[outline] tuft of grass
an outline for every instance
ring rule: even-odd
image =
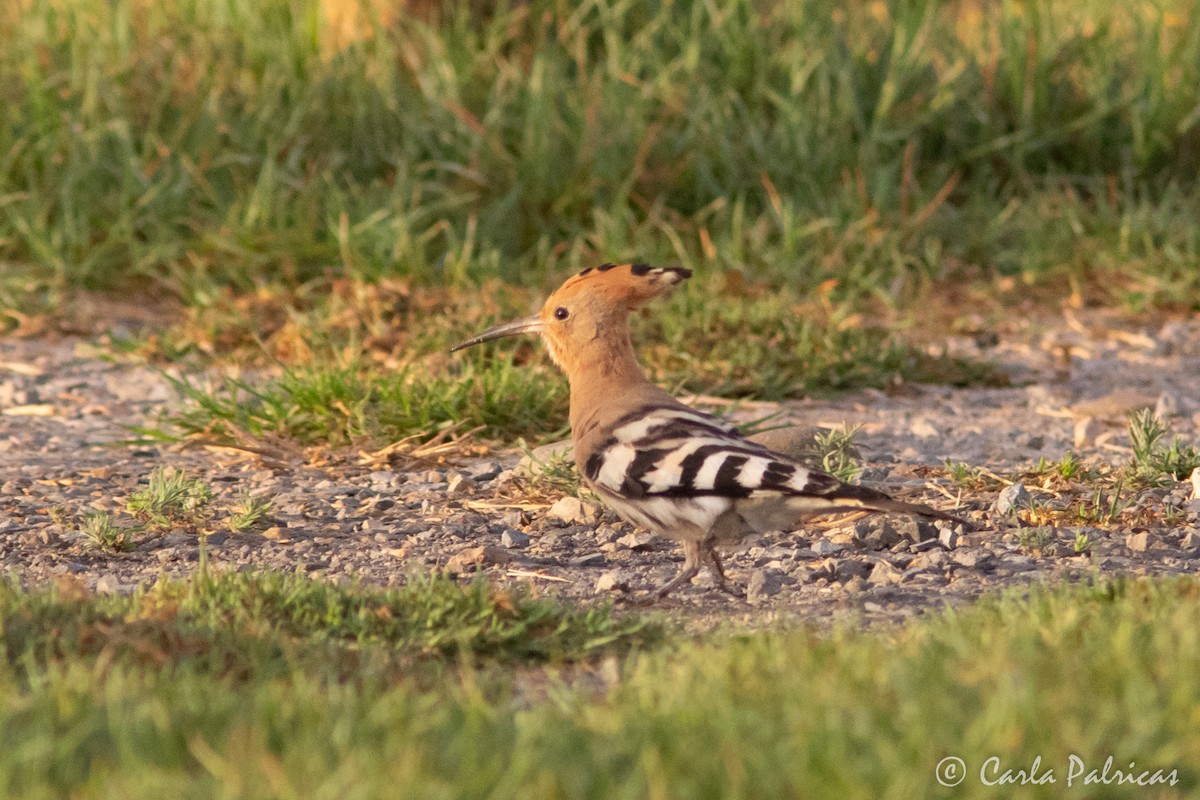
[[[239,533],[262,526],[269,520],[268,516],[275,502],[270,498],[254,497],[247,492],[243,492],[229,510],[227,525],[231,532]]]
[[[1186,480],[1200,464],[1200,451],[1190,444],[1186,444],[1178,437],[1174,437],[1169,445],[1164,446],[1163,441],[1168,431],[1167,427],[1150,409],[1143,409],[1130,415],[1128,431],[1133,453],[1131,467],[1134,477],[1151,485],[1159,485],[1166,482]]]
[[[524,457],[529,463],[529,467],[522,478],[522,482],[527,490],[541,495],[554,496],[568,495],[575,497],[581,496],[582,488],[582,480],[574,461],[573,452],[568,449],[552,452],[547,459],[539,458],[525,441],[521,440],[518,445]]]
[[[339,446],[363,442],[388,443],[411,437],[432,439],[451,425],[462,426],[490,437],[522,435],[540,439],[565,436],[567,397],[565,381],[543,369],[524,369],[503,358],[486,365],[464,364],[457,374],[430,373],[415,367],[386,371],[361,363],[332,367],[316,365],[285,369],[277,379],[255,383],[229,377],[216,387],[198,386],[180,378],[172,381],[190,402],[190,406],[166,418],[169,425],[183,434],[232,441],[248,436],[285,436],[304,442]]]
[[[856,460],[859,456],[854,441],[862,426],[851,426],[844,424],[840,427],[815,433],[811,457],[823,470],[845,482],[852,483],[862,471]]]
[[[1045,548],[1054,543],[1056,536],[1055,528],[1047,526],[1038,526],[1034,527],[1020,528],[1017,532],[1018,545],[1023,552],[1034,555],[1040,554]]]
[[[158,467],[150,474],[146,487],[130,495],[126,501],[126,510],[138,518],[154,526],[165,526],[173,524],[194,524],[206,516],[212,493],[211,488],[200,479],[187,476],[185,472],[171,467]]]
[[[79,529],[80,533],[91,546],[104,550],[116,552],[124,552],[134,548],[133,531],[127,528],[118,527],[110,514],[103,512],[92,512],[84,515],[82,523]]]

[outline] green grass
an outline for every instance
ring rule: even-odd
[[[461,797],[1062,797],[1071,753],[1098,769],[1109,754],[1118,768],[1179,770],[1175,789],[1075,785],[1088,797],[1166,797],[1194,793],[1200,781],[1200,736],[1196,731],[1199,590],[1195,581],[1129,582],[1017,593],[875,632],[844,625],[826,633],[781,629],[659,644],[637,618],[590,617],[474,585],[464,590],[440,581],[385,593],[330,587],[300,578],[230,577],[160,588],[140,599],[78,599],[4,588],[0,600],[0,792],[25,798],[90,797],[393,797],[401,786],[406,796]],[[985,787],[976,776],[991,755],[1016,770],[1039,757],[1057,773],[1057,785]],[[953,791],[937,786],[933,769],[948,754],[964,759],[969,777]],[[525,662],[520,670],[496,668],[514,658]]]
[[[403,14],[335,53],[315,4],[276,0],[237,5],[215,0],[162,4],[139,0],[29,0],[5,10],[0,32],[0,298],[14,310],[75,288],[162,287],[199,307],[212,302],[226,286],[242,292],[272,281],[295,287],[328,274],[368,281],[395,275],[462,287],[488,277],[535,284],[600,260],[640,257],[721,272],[737,269],[807,295],[825,287],[834,303],[861,297],[910,301],[930,282],[1016,275],[1014,298],[1034,283],[1140,307],[1168,302],[1197,306],[1200,198],[1195,181],[1200,47],[1195,3],[901,1],[838,7],[816,0],[782,4],[681,2],[654,4],[541,0],[483,11],[477,2],[435,3],[436,12]]]

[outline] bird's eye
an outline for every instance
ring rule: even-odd
[[[564,307],[559,307],[555,309],[554,314],[555,319],[561,321],[567,319],[569,315],[569,311]]]

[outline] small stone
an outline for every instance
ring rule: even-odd
[[[470,466],[467,471],[468,476],[473,480],[481,483],[491,481],[499,476],[503,470],[503,466],[500,462],[492,461],[481,461]]]
[[[446,494],[449,497],[459,497],[471,494],[474,490],[473,482],[466,475],[456,472],[450,474],[447,485]]]
[[[515,530],[510,529],[504,531],[501,535],[501,543],[504,547],[511,548],[524,548],[530,543],[530,536]]]
[[[1157,418],[1164,421],[1179,414],[1180,403],[1177,396],[1169,392],[1163,392],[1158,397],[1156,403],[1154,413]]]
[[[940,544],[948,550],[954,550],[958,545],[960,536],[955,530],[948,528],[940,528],[939,540]]]
[[[912,545],[910,549],[913,552],[918,553],[922,553],[937,549],[942,546],[939,539],[929,538],[918,542]]]
[[[759,603],[767,598],[778,594],[782,587],[782,575],[779,571],[772,569],[757,569],[751,575],[746,586],[746,600],[751,603]]]
[[[467,548],[454,555],[447,561],[446,568],[450,573],[463,573],[476,571],[484,565],[497,564],[505,564],[511,562],[511,556],[507,551],[492,545],[479,546]]]
[[[822,538],[814,542],[810,548],[815,555],[819,557],[825,557],[842,551],[844,548],[840,545],[834,543]]]
[[[594,553],[575,558],[570,560],[569,565],[579,567],[590,567],[601,566],[607,563],[607,560],[602,553]]]
[[[1127,536],[1125,542],[1128,549],[1137,552],[1144,552],[1148,550],[1153,542],[1151,535],[1147,532],[1140,532],[1142,533],[1131,534]]]
[[[395,486],[397,482],[397,477],[395,473],[390,471],[373,471],[367,476],[370,483],[377,488],[391,488]]]
[[[1191,473],[1189,480],[1192,488],[1191,491],[1191,498],[1194,500],[1200,500],[1200,467],[1195,467]]]
[[[1014,513],[1018,510],[1030,508],[1032,504],[1032,498],[1023,483],[1017,482],[1005,488],[998,496],[994,506],[996,513],[1003,515]]]
[[[121,588],[116,576],[109,574],[105,574],[98,579],[95,585],[95,592],[99,594],[117,594]]]
[[[861,577],[855,577],[841,585],[843,590],[846,594],[859,594],[866,590],[869,586],[867,582]]]
[[[841,530],[827,533],[825,538],[829,541],[844,548],[848,548],[853,547],[859,544],[860,540],[856,533],[852,530]]]
[[[1183,549],[1187,549],[1200,548],[1200,531],[1193,529],[1184,534],[1180,544]]]
[[[836,562],[835,574],[837,581],[844,582],[858,578],[864,578],[873,571],[873,565],[868,562],[851,559],[841,559]]]
[[[955,549],[951,554],[951,559],[962,567],[984,570],[990,568],[994,563],[994,557],[989,553],[981,548],[968,547]]]
[[[856,535],[865,548],[872,550],[887,550],[899,543],[902,539],[901,534],[891,522],[883,517],[877,517],[863,520],[855,524],[854,531]]]
[[[924,553],[919,554],[909,563],[909,569],[923,570],[928,569],[932,569],[940,571],[941,567],[949,561],[949,557],[947,553],[940,549],[935,549]]]
[[[594,521],[597,513],[596,507],[592,504],[575,497],[566,496],[558,500],[546,512],[547,516],[571,524],[589,523]]]
[[[901,582],[903,578],[903,573],[888,561],[882,560],[875,563],[868,578],[868,583],[876,585],[893,585]]]
[[[938,429],[932,424],[928,418],[920,417],[913,421],[910,426],[910,430],[913,435],[919,438],[932,438],[940,436]]]
[[[616,540],[617,544],[627,549],[637,551],[649,549],[655,539],[654,535],[647,532],[639,531],[621,537]]]
[[[626,570],[611,570],[604,573],[598,577],[595,586],[595,592],[609,592],[613,591],[628,592],[633,580],[632,574]]]
[[[1102,431],[1102,427],[1098,421],[1092,416],[1082,416],[1075,422],[1073,439],[1075,448],[1079,449],[1090,448],[1095,442],[1096,438]]]

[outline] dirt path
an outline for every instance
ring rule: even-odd
[[[677,547],[571,504],[513,507],[513,454],[449,465],[396,467],[345,460],[337,464],[269,463],[235,450],[121,443],[134,437],[125,426],[146,425],[163,405],[178,402],[167,383],[152,369],[104,357],[86,341],[0,340],[0,565],[30,584],[70,574],[98,591],[128,591],[163,574],[184,575],[196,568],[199,551],[196,533],[178,528],[125,554],[96,550],[78,532],[86,511],[117,511],[157,465],[179,466],[214,487],[213,507],[228,508],[241,491],[274,499],[269,528],[235,534],[219,529],[206,540],[215,567],[280,569],[387,584],[433,568],[481,569],[493,579],[531,583],[536,591],[584,602],[625,596],[624,588],[656,584],[674,572],[682,558]],[[941,530],[898,519],[823,520],[796,534],[771,534],[728,558],[732,579],[751,588],[747,601],[691,586],[659,607],[703,625],[719,619],[758,625],[792,614],[816,622],[853,614],[868,621],[896,619],[1015,583],[1085,580],[1097,574],[1178,574],[1200,570],[1200,505],[1189,482],[1138,492],[1115,524],[1063,524],[1053,532],[1024,533],[992,509],[1002,484],[985,482],[962,490],[939,469],[948,458],[1005,475],[1074,450],[1088,465],[1127,463],[1126,414],[1135,407],[1158,408],[1177,436],[1200,443],[1200,320],[1166,322],[1144,329],[1092,321],[1088,327],[1067,319],[994,344],[961,339],[946,343],[954,352],[993,359],[1012,374],[1016,388],[963,390],[909,386],[787,405],[787,418],[801,427],[858,423],[865,482],[948,508],[959,502],[977,530]],[[1027,487],[1039,508],[1067,507],[1073,498],[1032,482]],[[1081,533],[1090,543],[1089,553],[1075,553]],[[767,408],[758,405],[739,413],[760,417]]]

